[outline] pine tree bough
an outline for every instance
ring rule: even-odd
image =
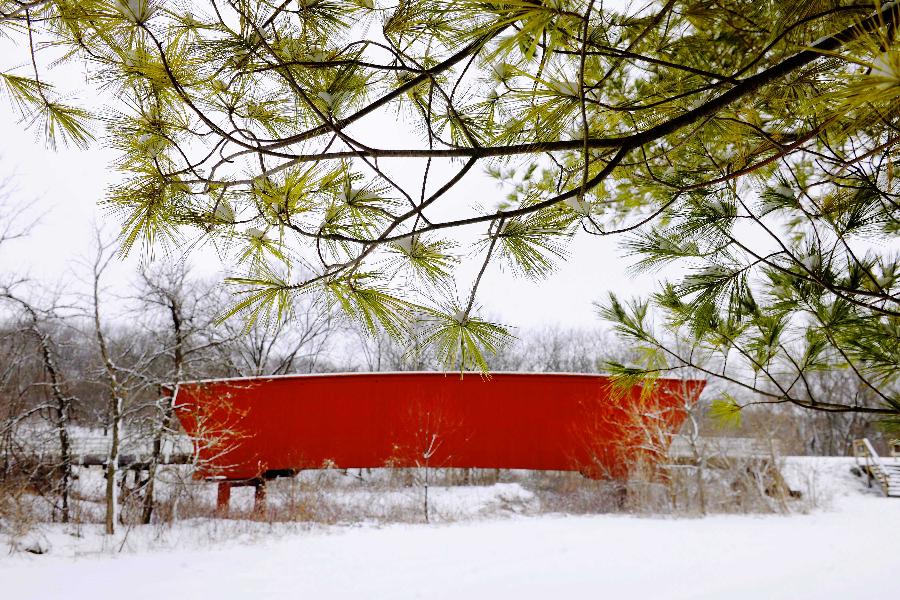
[[[92,109],[108,122],[107,141],[121,152],[121,178],[104,200],[123,217],[123,247],[177,243],[192,230],[232,252],[238,301],[233,311],[251,320],[283,320],[295,295],[308,293],[329,300],[369,327],[403,336],[419,330],[457,368],[488,369],[491,354],[510,337],[503,327],[477,316],[477,288],[488,265],[501,261],[518,274],[537,279],[551,273],[574,235],[621,235],[642,269],[684,264],[687,272],[646,301],[609,299],[601,313],[644,349],[645,364],[612,366],[623,378],[688,367],[736,381],[765,401],[790,402],[814,409],[864,411],[895,417],[900,410],[897,374],[900,363],[900,265],[892,242],[900,228],[896,149],[900,90],[896,2],[857,4],[738,1],[719,11],[698,0],[661,2],[627,14],[587,0],[407,1],[391,4],[350,0],[176,5],[164,0],[0,3],[0,28],[22,38],[21,53],[0,75],[6,95],[53,139],[89,146],[98,133]],[[109,109],[62,104],[43,54],[46,47],[66,50],[65,61],[81,61],[117,98]],[[865,384],[875,399],[828,403],[816,398],[806,374],[832,368],[848,369]],[[471,286],[458,296],[454,282],[460,230],[481,227],[482,270]],[[473,207],[458,183],[480,169],[500,183]],[[741,407],[742,400],[723,399],[724,412]]]

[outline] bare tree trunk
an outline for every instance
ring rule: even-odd
[[[36,338],[40,347],[43,365],[50,379],[50,390],[54,404],[52,415],[52,422],[59,441],[60,455],[59,467],[62,479],[60,493],[61,509],[61,520],[64,524],[70,521],[70,508],[69,504],[72,482],[72,468],[71,445],[69,430],[71,416],[72,398],[64,393],[62,386],[61,376],[55,360],[51,339],[48,334],[41,330],[37,312],[30,304],[6,292],[4,296],[22,306],[28,314],[31,324],[29,330]]]
[[[70,519],[69,499],[72,485],[72,470],[71,447],[68,428],[70,415],[70,403],[69,398],[59,400],[55,411],[56,415],[56,426],[60,447],[60,466],[62,478],[62,484],[60,493],[61,501],[61,519],[62,523],[68,523]]]
[[[109,426],[111,437],[106,466],[106,500],[105,533],[111,536],[115,531],[115,525],[118,519],[118,489],[117,482],[119,467],[120,444],[122,436],[122,418],[124,406],[123,387],[119,380],[117,370],[112,360],[107,341],[102,329],[99,306],[100,300],[100,291],[99,286],[102,273],[113,257],[112,253],[106,254],[107,247],[100,243],[98,233],[98,249],[93,265],[93,317],[94,331],[100,352],[109,393]]]
[[[150,524],[154,505],[155,481],[161,459],[166,435],[170,428],[173,420],[174,396],[178,384],[183,378],[186,334],[184,328],[181,299],[178,294],[178,289],[172,290],[166,290],[159,287],[158,291],[167,306],[174,336],[173,361],[174,371],[171,383],[172,395],[164,394],[161,385],[158,390],[157,410],[156,414],[157,422],[154,429],[152,451],[148,468],[148,480],[144,490],[141,519],[142,524]],[[173,283],[177,289],[183,284],[183,275],[181,280]],[[152,285],[149,280],[145,278],[148,285]]]
[[[424,499],[423,503],[424,515],[424,519],[426,523],[430,523],[429,508],[429,490],[430,460],[438,449],[441,444],[438,440],[438,434],[431,434],[427,448],[425,448],[422,454],[424,469]]]
[[[43,361],[51,379],[51,388],[55,403],[54,416],[54,423],[59,441],[60,451],[60,465],[62,480],[62,484],[60,492],[61,500],[61,519],[63,523],[68,523],[70,519],[69,499],[71,491],[72,479],[72,469],[71,446],[69,432],[69,427],[71,412],[71,398],[62,393],[59,383],[59,375],[46,336],[40,335]]]
[[[165,437],[171,426],[173,405],[173,396],[164,395],[160,385],[159,396],[157,403],[157,423],[154,430],[151,454],[148,466],[148,480],[145,486],[142,505],[141,522],[148,525],[151,521],[154,505],[155,481],[159,466],[162,462]]]
[[[110,535],[115,532],[115,525],[118,515],[118,493],[117,478],[119,463],[120,429],[122,406],[122,399],[113,395],[110,399],[110,429],[111,439],[106,467],[106,500],[105,533]]]

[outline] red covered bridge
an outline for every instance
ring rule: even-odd
[[[687,407],[695,401],[706,382],[695,380],[658,379],[649,387],[614,388],[611,378],[599,375],[542,373],[494,373],[488,378],[472,373],[409,372],[326,374],[210,380],[179,384],[174,403],[179,419],[193,440],[198,459],[198,477],[220,480],[220,505],[227,503],[231,483],[251,483],[257,486],[258,497],[264,494],[264,480],[326,466],[345,468],[411,467],[415,466],[579,471],[591,477],[623,478],[635,456],[654,453],[683,422]]]

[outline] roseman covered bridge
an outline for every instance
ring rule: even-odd
[[[705,383],[698,380],[658,379],[646,386],[616,387],[608,376],[548,373],[495,373],[487,377],[472,373],[408,372],[325,374],[227,379],[181,383],[175,390],[174,406],[180,421],[192,439],[198,461],[197,477],[219,480],[219,508],[227,507],[231,484],[251,484],[257,487],[257,500],[264,500],[266,479],[296,474],[299,470],[328,467],[351,468],[403,467],[524,469],[578,471],[590,477],[623,478],[636,457],[654,454],[682,424],[688,407],[695,402]]]

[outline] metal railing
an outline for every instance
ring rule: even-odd
[[[77,434],[70,439],[69,453],[73,465],[82,466],[105,466],[108,461],[110,438],[105,436]],[[17,453],[26,459],[47,463],[56,463],[60,458],[61,452],[56,440],[46,436],[34,436],[23,443],[17,448]],[[119,463],[122,468],[135,467],[148,464],[153,453],[152,442],[126,439],[120,442]],[[185,436],[164,438],[159,459],[162,464],[190,464],[193,453],[193,446],[189,438]]]
[[[885,496],[890,495],[890,483],[888,473],[880,457],[867,438],[853,440],[853,450],[856,463],[866,474],[869,480],[870,486],[873,479],[878,482]],[[892,453],[893,455],[894,446],[892,446]]]

